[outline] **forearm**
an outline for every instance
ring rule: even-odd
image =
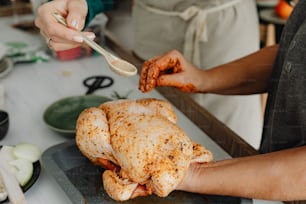
[[[302,200],[306,199],[306,147],[302,147],[294,149],[272,153],[254,156],[221,161],[213,163],[207,166],[203,165],[198,169],[198,175],[195,175],[186,185],[184,190],[194,192],[205,194],[209,194],[226,195],[260,199],[277,200]]]
[[[278,46],[264,48],[259,51],[255,53],[240,59],[232,62],[203,72],[203,82],[200,86],[200,90],[205,93],[228,94],[248,94],[261,93],[266,92],[275,59]]]

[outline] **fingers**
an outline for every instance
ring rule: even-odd
[[[137,187],[131,196],[131,198],[141,197],[142,196],[147,196],[152,194],[152,192],[147,189],[146,188],[146,187],[142,185],[138,185]]]
[[[59,51],[66,50],[81,46],[84,43],[76,43],[73,41],[66,40],[62,38],[57,38],[59,37],[55,36],[50,38],[53,40],[49,41],[48,46],[55,51]],[[84,32],[90,39],[94,39],[95,37],[95,35],[93,33],[87,32],[86,33]]]
[[[148,92],[156,86],[149,85],[151,86],[150,88],[148,84],[147,86],[147,78],[148,72],[151,67],[151,65],[155,63],[155,61],[157,60],[153,59],[145,62],[144,63],[142,67],[141,76],[140,74],[139,89],[143,92]]]
[[[75,44],[71,43],[60,43],[55,41],[51,38],[50,37],[51,41],[50,39],[48,43],[47,42],[48,47],[55,51],[62,51],[72,49],[80,46],[80,44],[74,43]]]
[[[75,27],[81,29],[84,25],[85,19],[87,12],[87,3],[83,0],[69,0],[66,5],[66,1],[52,1],[44,4],[38,8],[38,15],[35,20],[35,24],[40,30],[40,32],[50,43],[47,45],[51,48],[56,51],[64,50],[79,46],[83,43],[83,39],[80,33]],[[58,22],[51,14],[57,12],[63,16],[68,18],[67,13],[69,13],[69,20],[67,20],[68,25],[71,28],[68,28]],[[87,36],[92,39],[96,36],[92,33],[86,33]],[[53,39],[50,41],[47,39]],[[73,11],[68,10],[72,9]],[[78,16],[78,12],[80,15]]]
[[[169,85],[176,86],[177,76],[176,72],[177,73],[183,72],[183,68],[181,62],[183,59],[182,55],[177,51],[174,50],[167,53],[160,57],[155,58],[145,62],[143,66],[139,83],[139,89],[143,92],[148,92],[150,91],[157,86],[167,86]],[[173,74],[172,76],[168,74]]]
[[[200,73],[199,69],[186,60],[180,52],[173,50],[159,57],[154,58],[145,62],[142,68],[139,84],[139,89],[143,92],[149,92],[157,86],[170,86],[175,87],[185,92],[189,92],[195,93],[199,91],[198,89],[201,79]]]
[[[82,0],[70,0],[69,2],[68,0],[67,8],[69,12],[66,19],[67,21],[68,26],[77,30],[82,30],[85,24],[85,20],[87,15],[88,9],[88,7],[86,1]]]

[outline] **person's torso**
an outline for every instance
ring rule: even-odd
[[[269,90],[269,97],[268,101],[264,127],[263,137],[260,150],[263,153],[294,147],[301,146],[306,144],[306,11],[306,2],[301,0],[288,20],[282,35],[279,47],[279,51],[277,56]]]

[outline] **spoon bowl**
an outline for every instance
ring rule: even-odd
[[[92,48],[103,56],[104,56],[108,64],[110,69],[114,72],[122,76],[132,76],[137,74],[137,68],[133,65],[130,63],[115,56],[97,44],[97,43],[90,39],[85,35],[81,33],[82,36],[84,40],[84,42]]]
[[[113,70],[115,72],[120,75],[127,76],[129,76],[137,74],[137,70],[135,66],[128,62],[120,59],[118,57],[117,59],[113,58],[111,62],[109,64]],[[124,70],[125,70],[125,72],[121,71]]]

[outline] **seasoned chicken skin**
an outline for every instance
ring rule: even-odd
[[[170,104],[166,101],[155,99],[141,99],[137,100],[122,100],[107,102],[98,107],[92,107],[85,110],[81,113],[78,119],[76,129],[76,143],[81,152],[91,161],[108,169],[103,172],[103,183],[106,191],[114,200],[123,201],[139,196],[145,196],[153,193],[161,197],[164,197],[174,190],[184,177],[191,162],[208,162],[212,160],[212,154],[202,146],[191,141],[181,128],[177,126],[176,122],[177,118]]]

